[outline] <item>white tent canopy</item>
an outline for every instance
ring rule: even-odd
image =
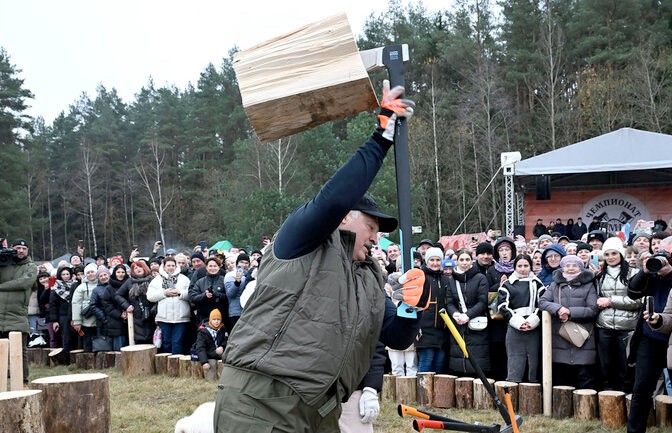
[[[621,129],[521,161],[515,164],[515,176],[521,176],[578,173],[645,170],[650,169],[672,168],[672,135],[642,131],[630,128]]]

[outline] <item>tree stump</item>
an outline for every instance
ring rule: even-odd
[[[27,358],[29,363],[32,364],[39,364],[39,359],[41,355],[42,350],[38,347],[31,347],[27,348]]]
[[[77,368],[85,370],[89,370],[95,367],[96,354],[92,352],[84,352],[78,353],[75,357],[75,363]]]
[[[165,353],[159,353],[154,355],[155,370],[156,374],[160,374],[165,375],[167,374],[167,366],[168,356],[171,354]]]
[[[434,376],[433,406],[440,408],[451,408],[455,407],[455,381],[458,376],[439,374]]]
[[[396,398],[398,403],[413,405],[416,403],[417,393],[416,395],[417,388],[416,383],[417,379],[416,376],[400,376],[396,378]]]
[[[468,377],[460,377],[455,380],[455,407],[459,409],[473,409],[474,398],[473,389],[474,378]]]
[[[64,365],[66,362],[64,353],[63,348],[55,348],[50,351],[48,355],[49,361],[49,367],[55,367],[59,365]]]
[[[15,433],[44,433],[45,431],[42,415],[41,403],[42,397],[42,391],[38,390],[18,390],[20,391],[0,392],[0,427],[5,431]]]
[[[196,378],[200,378],[202,379],[205,377],[202,365],[199,361],[193,361],[192,359],[191,364],[191,373],[192,377]]]
[[[116,368],[117,352],[113,351],[106,351],[108,352],[104,352],[105,356],[105,368]]]
[[[663,428],[672,428],[672,396],[666,395],[659,395],[655,397],[656,417],[656,423],[658,427]]]
[[[542,386],[538,383],[519,383],[518,388],[518,410],[520,414],[524,416],[533,415],[537,415],[542,413]]]
[[[396,380],[397,376],[392,374],[384,374],[383,379],[381,395],[381,400],[396,402]]]
[[[168,376],[173,377],[179,377],[179,363],[180,357],[183,356],[178,354],[176,355],[172,355],[172,354],[167,357],[167,372]]]
[[[504,381],[497,381],[494,385],[495,392],[499,399],[503,402],[505,401],[505,389],[508,389],[510,395],[513,408],[514,412],[518,412],[518,401],[519,397],[518,394],[518,383],[514,382]]]
[[[569,386],[554,386],[552,392],[552,401],[553,405],[552,410],[552,418],[559,419],[570,418],[573,414],[573,392],[576,388]]]
[[[601,422],[606,426],[610,428],[615,429],[625,426],[626,420],[625,395],[622,391],[602,391],[598,393],[599,407],[599,413]]]
[[[45,426],[48,426],[48,433],[111,433],[111,417],[109,391],[109,379],[107,375],[99,373],[89,373],[46,377],[35,380],[31,382],[32,387],[43,391],[42,412]]]
[[[573,406],[574,418],[581,420],[592,420],[598,418],[598,404],[597,391],[589,389],[580,389],[573,392]]]
[[[50,366],[50,360],[49,356],[50,352],[54,349],[50,348],[42,348],[42,353],[43,351],[41,358],[44,366]]]
[[[191,372],[191,356],[189,355],[180,355],[179,361],[179,377],[191,377],[192,373]]]
[[[8,380],[7,382],[9,363],[8,365],[9,355],[9,339],[0,339],[0,393],[7,391]]]
[[[473,381],[474,393],[474,398],[473,396],[474,404],[474,409],[494,409],[495,407],[493,398],[480,378]],[[495,381],[492,379],[487,379],[488,382],[492,387]]]
[[[121,348],[121,352],[122,372],[123,376],[129,376],[134,377],[152,375],[155,373],[154,366],[154,358],[157,348],[152,344],[138,344],[140,345],[126,346]]]
[[[419,372],[416,377],[417,377],[416,385],[417,389],[416,393],[417,403],[423,405],[433,405],[433,388],[435,372]]]
[[[107,368],[105,361],[106,361],[105,354],[104,352],[96,352],[95,355],[95,369],[103,369]]]

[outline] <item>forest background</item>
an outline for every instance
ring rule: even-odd
[[[188,247],[205,240],[208,245],[225,238],[234,244],[259,246],[261,235],[273,235],[289,212],[313,196],[326,180],[371,133],[375,125],[375,113],[364,113],[269,143],[259,143],[244,113],[232,63],[235,46],[219,65],[206,65],[197,83],[182,89],[169,85],[157,88],[150,79],[131,101],[122,101],[114,88],[99,87],[94,97],[83,94],[49,124],[24,113],[32,95],[21,80],[21,65],[13,65],[10,53],[0,47],[0,237],[28,239],[36,259],[50,259],[75,248],[78,239],[83,239],[88,253],[117,254],[136,244],[146,253],[157,238],[170,248]],[[424,228],[416,237],[436,239],[456,231],[470,233],[504,227],[503,179],[499,170],[501,152],[520,151],[524,159],[623,127],[672,134],[672,0],[458,0],[451,10],[435,12],[393,0],[387,12],[369,17],[357,42],[360,50],[397,43],[409,44],[412,59],[406,68],[407,96],[418,104],[409,126],[413,224]],[[395,164],[391,153],[370,191],[383,210],[396,215]],[[384,73],[376,73],[370,78],[379,92]],[[462,226],[457,226],[473,206],[473,211]]]

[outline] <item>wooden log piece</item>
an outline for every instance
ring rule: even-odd
[[[98,370],[102,369],[107,368],[105,361],[106,360],[104,352],[96,352],[95,355],[95,369],[99,369]]]
[[[506,381],[497,381],[494,385],[495,392],[499,399],[503,402],[505,402],[505,389],[509,391],[514,412],[518,412],[518,383],[514,382]]]
[[[672,428],[672,396],[666,395],[658,395],[655,397],[656,417],[656,425],[660,428]]]
[[[455,407],[455,382],[458,376],[442,374],[436,374],[434,378],[433,406],[441,408],[451,408]]]
[[[50,366],[50,362],[49,353],[54,349],[52,348],[46,347],[48,348],[42,348],[43,353],[42,354],[43,365],[46,366]]]
[[[140,345],[126,346],[121,348],[122,375],[134,377],[151,375],[155,374],[154,363],[154,357],[156,354],[157,348],[152,344],[138,344]]]
[[[168,376],[173,377],[179,377],[179,362],[181,355],[178,354],[174,355],[170,354],[167,358],[167,372]]]
[[[99,373],[87,373],[58,376],[53,376],[37,379],[31,382],[32,388],[43,391],[42,412],[45,426],[48,426],[48,433],[111,433],[111,419],[109,385],[109,379],[107,375]]]
[[[396,402],[409,405],[415,405],[417,397],[417,388],[416,384],[417,378],[416,376],[400,376],[396,378],[395,386],[396,384]]]
[[[8,365],[9,357],[9,339],[0,339],[0,393],[7,391],[8,379],[8,373],[9,363]]]
[[[167,373],[167,366],[168,356],[170,356],[170,354],[166,353],[157,353],[159,354],[155,354],[154,358],[155,368],[155,373],[158,374],[166,375]]]
[[[656,414],[653,405],[650,406],[649,414],[647,420],[647,427],[656,427]],[[626,420],[630,415],[630,407],[632,398],[632,394],[628,394],[625,396],[626,412]]]
[[[625,395],[622,391],[602,391],[598,393],[599,413],[601,422],[608,428],[616,429],[625,426],[626,420]]]
[[[519,413],[524,416],[537,415],[542,413],[542,388],[540,383],[519,383],[518,390],[518,402],[519,400],[518,409]]]
[[[113,351],[106,351],[105,353],[104,351],[105,357],[105,368],[115,368],[116,366],[116,356],[117,352]]]
[[[0,392],[0,430],[15,433],[44,433],[45,431],[41,409],[42,391],[38,390],[19,390],[21,391]]]
[[[433,405],[433,387],[435,372],[420,372],[416,374],[417,379],[416,384],[417,388],[416,393],[417,403],[423,405]]]
[[[288,136],[332,120],[341,118],[377,107],[377,100],[357,47],[345,14],[341,13],[295,30],[235,54],[233,62],[244,108],[257,135],[262,143]],[[294,107],[290,116],[286,110],[287,106]]]
[[[191,377],[191,356],[189,355],[181,355],[178,362],[179,362],[179,377]]]
[[[87,370],[94,369],[95,367],[96,354],[92,352],[84,352],[78,354],[75,358],[75,363],[77,368]]]
[[[122,368],[121,353],[120,351],[114,351],[114,363],[112,367],[118,370],[121,370]]]
[[[55,348],[50,351],[48,355],[49,361],[49,366],[52,367],[56,367],[56,366],[65,364],[65,355],[63,349],[64,348]]]
[[[392,374],[384,374],[383,379],[381,395],[381,399],[385,401],[389,401],[394,402],[396,401],[396,380],[397,376]]]
[[[475,379],[473,383],[474,391],[474,409],[494,409],[495,407],[494,400],[483,383],[481,379]],[[486,379],[492,387],[495,381],[492,379]]]
[[[598,416],[598,404],[597,391],[589,389],[580,389],[573,392],[573,406],[574,418],[586,421],[596,419]]]
[[[22,336],[22,332],[12,331],[9,334],[9,361],[10,383],[10,391],[23,390],[23,357]]]
[[[197,378],[201,378],[202,380],[205,376],[204,371],[202,367],[202,364],[198,361],[193,361],[192,359],[191,364],[191,373],[192,377]]]
[[[576,388],[569,386],[554,386],[552,392],[553,405],[552,410],[552,418],[559,419],[570,418],[573,414],[573,392]]]
[[[38,364],[38,360],[41,355],[41,348],[37,347],[31,347],[27,348],[27,358],[29,363],[32,364]]]
[[[456,379],[455,384],[455,407],[459,409],[472,409],[474,402],[473,386],[474,378],[468,377],[461,377]]]

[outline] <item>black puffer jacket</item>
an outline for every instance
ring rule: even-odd
[[[435,271],[429,269],[423,265],[422,269],[425,274],[425,287],[429,286],[431,291],[430,303],[426,311],[424,311],[420,320],[420,329],[417,340],[415,344],[415,348],[442,348],[448,337],[445,324],[438,313],[442,308],[446,308],[446,292],[452,287],[454,290],[455,284],[453,279],[447,276],[443,275],[441,270]]]
[[[211,311],[218,308],[222,315],[222,320],[227,330],[231,330],[228,314],[228,299],[226,295],[224,283],[224,277],[219,273],[215,275],[207,274],[198,280],[194,286],[189,289],[189,299],[193,309],[197,310],[198,323],[207,322]],[[208,298],[206,292],[211,291],[213,296]]]
[[[114,288],[109,284],[99,285],[93,291],[90,300],[90,305],[97,319],[97,326],[101,334],[113,337],[126,335],[127,331],[127,325],[125,319],[122,319],[122,313],[127,309],[130,304],[125,300],[120,304],[120,299],[116,299],[116,294]]]
[[[50,291],[48,319],[49,322],[69,323],[71,319],[71,305],[72,295],[78,284],[76,281],[65,282],[59,279]]]
[[[155,318],[157,309],[156,304],[149,301],[146,296],[148,286],[152,279],[151,276],[137,278],[131,275],[122,285],[116,293],[116,301],[117,305],[122,305],[126,302],[134,307],[133,322],[134,320],[134,337],[136,343],[148,343],[152,342],[153,334],[156,328]]]

